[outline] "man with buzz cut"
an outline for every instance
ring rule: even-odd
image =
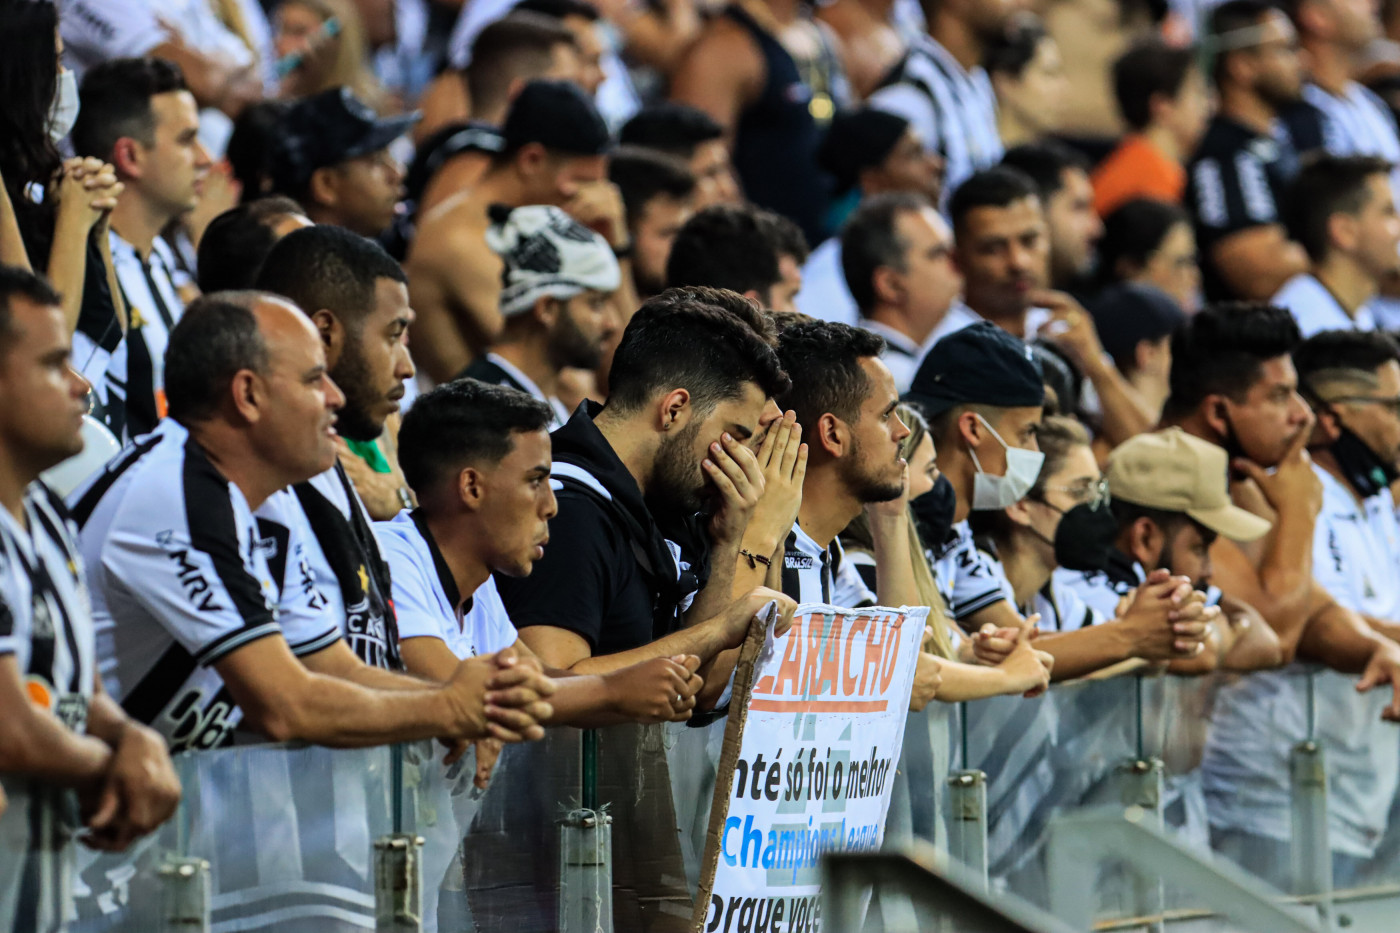
[[[557,207],[538,205],[513,208],[495,204],[491,209],[492,223],[486,233],[486,243],[503,262],[499,308],[505,322],[500,341],[463,371],[462,376],[523,391],[551,407],[550,430],[563,426],[571,413],[558,397],[560,375],[565,368],[596,369],[602,362],[605,349],[622,325],[611,297],[621,282],[621,268],[608,242]]]

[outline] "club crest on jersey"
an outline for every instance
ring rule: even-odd
[[[223,611],[224,607],[216,599],[213,588],[205,576],[202,568],[190,559],[189,549],[181,545],[175,538],[173,531],[166,530],[158,533],[154,538],[174,566],[176,574],[189,601],[201,612],[214,612]]]

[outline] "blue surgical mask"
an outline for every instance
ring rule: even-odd
[[[1007,444],[990,424],[979,414],[977,418],[1005,450],[1007,465],[1005,475],[997,476],[985,473],[974,451],[970,451],[977,472],[974,478],[974,489],[972,509],[982,511],[1004,509],[1022,500],[1033,486],[1044,463],[1044,453],[1013,447]]]

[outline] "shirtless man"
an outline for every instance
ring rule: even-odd
[[[436,383],[451,380],[498,338],[504,323],[499,307],[502,261],[485,243],[491,205],[522,206],[540,204],[558,206],[601,235],[620,253],[631,244],[621,197],[605,176],[609,131],[593,105],[576,85],[553,81],[533,81],[522,90],[508,114],[503,129],[505,147],[476,186],[449,199],[423,217],[405,266],[409,277],[411,302],[418,316],[410,332],[416,361]],[[635,307],[629,264],[624,261],[623,284],[613,299],[629,314]]]

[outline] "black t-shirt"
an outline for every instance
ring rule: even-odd
[[[1280,211],[1287,188],[1298,171],[1298,157],[1287,134],[1281,130],[1277,136],[1263,135],[1227,117],[1215,117],[1188,168],[1188,180],[1185,203],[1193,219],[1201,258],[1204,291],[1209,300],[1224,300],[1238,297],[1228,288],[1210,256],[1215,246],[1232,235],[1256,227],[1281,223]]]
[[[552,434],[554,449],[553,481],[559,512],[549,523],[550,542],[528,578],[495,577],[498,591],[516,629],[541,625],[570,630],[587,640],[595,656],[613,654],[641,647],[676,630],[682,613],[703,581],[705,560],[691,535],[664,535],[643,499],[637,483],[592,422],[597,405],[583,405],[567,423]],[[686,544],[671,544],[672,537]]]

